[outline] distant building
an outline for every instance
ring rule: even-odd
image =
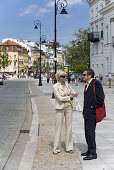
[[[10,66],[9,66],[4,70],[7,72],[10,74],[11,74],[15,73],[17,76],[20,75],[28,74],[28,52],[25,47],[21,46],[20,44],[16,43],[13,41],[8,40],[6,41],[1,44],[0,45],[0,51],[1,53],[6,52],[8,53],[9,59],[10,61],[11,59],[11,63]],[[1,69],[2,71],[2,68]]]
[[[50,69],[51,67],[51,72],[54,72],[55,64],[55,58],[54,51],[53,42],[51,42],[47,41],[47,42],[41,45],[43,51],[47,53],[47,55],[45,57],[45,66],[46,66],[48,62],[49,64]],[[56,50],[57,54],[56,56],[57,58],[57,62],[58,68],[60,65],[63,69],[64,67],[64,59],[63,48],[61,46],[57,46]]]
[[[93,68],[97,77],[100,74],[102,74],[105,78],[108,74],[108,72],[112,72],[111,73],[114,78],[114,0],[87,0],[87,1],[90,6],[90,32],[88,35],[88,40],[91,42],[90,47],[90,63],[92,70]]]
[[[14,41],[14,42],[19,44],[24,47],[25,47],[28,52],[28,66],[29,74],[35,71],[33,69],[34,61],[39,60],[40,60],[40,53],[39,44],[37,44],[34,42],[29,41],[25,40],[22,40],[10,38],[6,38],[2,40],[2,42],[6,42],[7,40]],[[54,72],[55,62],[54,50],[53,46],[53,42],[48,41],[44,43],[41,43],[41,59],[42,69],[45,65],[45,67],[49,66],[51,72]],[[65,58],[64,60],[63,48],[61,46],[57,46],[56,53],[57,51],[57,62],[58,68],[60,67],[64,68]]]

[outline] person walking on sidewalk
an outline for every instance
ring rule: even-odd
[[[84,153],[81,154],[81,156],[86,156],[82,159],[84,160],[88,160],[97,159],[96,146],[95,136],[96,122],[96,113],[95,115],[96,109],[97,107],[101,106],[104,100],[104,92],[101,83],[97,80],[94,79],[94,71],[91,69],[86,69],[83,73],[83,79],[85,80],[86,84],[84,92],[84,99],[83,114],[84,122],[85,134],[86,142],[88,146],[88,151]],[[95,80],[95,88],[96,94],[96,98],[95,100],[94,95],[93,86],[94,80]]]
[[[111,79],[112,81],[111,73],[109,71],[108,76],[109,88],[111,88]]]
[[[73,98],[77,97],[78,94],[76,93],[72,93],[72,92],[71,88],[69,84],[65,83],[66,77],[66,72],[62,71],[63,70],[58,70],[56,76],[57,81],[58,79],[58,83],[54,84],[53,87],[55,98],[55,107],[56,111],[55,124],[55,130],[54,145],[53,154],[57,154],[60,153],[61,137],[61,133],[63,121],[63,120],[65,116],[65,120],[66,136],[66,152],[71,153],[72,155],[73,151],[73,146],[72,129],[72,109],[73,111],[72,104]]]

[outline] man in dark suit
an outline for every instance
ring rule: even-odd
[[[103,89],[101,83],[99,81],[94,79],[94,72],[92,69],[86,69],[83,73],[83,79],[86,83],[85,89],[84,92],[84,103],[83,110],[84,124],[85,134],[86,142],[88,146],[88,151],[84,153],[80,154],[83,156],[86,156],[82,159],[84,160],[88,160],[97,159],[96,146],[95,136],[96,122],[96,115],[95,117],[96,108],[102,105],[105,96],[104,95]],[[96,96],[96,100],[94,96],[93,85],[94,81],[95,80],[95,86]]]

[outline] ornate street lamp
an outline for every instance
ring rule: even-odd
[[[40,69],[39,82],[38,86],[42,86],[41,73],[41,27],[42,25],[40,21],[39,20],[35,20],[34,23],[34,27],[35,25],[34,29],[36,29],[40,28]]]
[[[56,31],[57,33],[56,26],[56,17],[58,9],[58,8],[62,8],[61,12],[59,13],[62,14],[68,14],[66,10],[65,9],[65,8],[68,4],[66,0],[58,0],[56,3],[56,0],[55,1],[55,5],[54,3],[55,9],[55,24],[54,37],[54,56],[55,60],[54,58],[55,64],[55,73],[56,75],[57,67],[56,65],[57,63],[56,49],[57,45],[56,36]],[[56,77],[54,83],[56,83],[57,82]]]
[[[42,35],[41,38],[41,43],[46,43],[47,39],[46,35]]]
[[[55,20],[55,24],[53,25],[55,25],[54,32],[54,55],[55,69],[55,73],[56,75],[57,67],[57,60],[56,49],[57,45],[56,36],[57,29],[56,31],[56,17],[58,9],[58,8],[62,8],[62,9],[60,13],[61,14],[68,14],[65,8],[68,4],[66,0],[58,0],[56,3],[56,0],[55,1],[55,5],[54,3],[55,11],[54,16]],[[57,81],[56,78],[55,76],[54,83],[54,85]],[[52,95],[52,98],[54,98],[54,92]]]

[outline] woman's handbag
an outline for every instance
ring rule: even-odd
[[[109,86],[110,82],[108,80],[106,83],[106,86]]]
[[[96,109],[96,123],[98,123],[102,121],[104,117],[106,117],[105,103],[103,101],[103,104],[97,108]],[[94,94],[95,100],[96,98],[95,85],[95,81],[94,79],[93,88]]]
[[[78,111],[82,112],[82,109],[79,102],[77,98],[74,98],[72,102],[73,111]]]
[[[77,97],[72,100],[72,105],[73,111],[78,111],[82,112],[82,109],[79,102]],[[76,93],[75,92],[71,87],[72,86],[68,85],[72,93]]]

